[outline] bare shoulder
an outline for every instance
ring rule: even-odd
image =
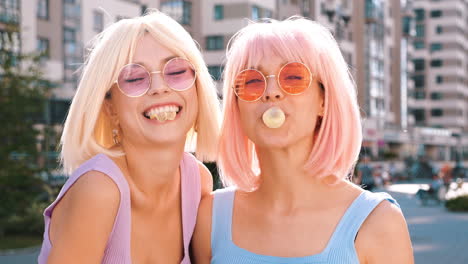
[[[202,198],[199,208],[195,230],[192,238],[191,249],[192,254],[194,261],[194,263],[198,264],[203,263],[210,263],[211,255],[211,237],[212,215],[212,209],[214,193],[210,193]]]
[[[49,263],[79,263],[96,263],[102,258],[107,241],[113,227],[113,225],[120,203],[120,192],[118,187],[110,177],[98,171],[89,171],[81,176],[70,188],[54,209],[51,219],[50,230],[50,239],[53,246],[49,258]]]
[[[62,208],[66,208],[69,210],[76,210],[77,208],[90,209],[101,206],[106,206],[107,208],[118,207],[120,199],[120,192],[118,187],[112,179],[104,173],[97,171],[89,171],[81,176],[69,189],[55,209],[54,213]]]
[[[203,197],[209,194],[213,189],[213,180],[211,172],[208,169],[203,163],[197,160],[200,173],[201,181],[201,196]]]
[[[413,256],[412,247],[406,222],[401,210],[398,206],[385,199],[375,208],[363,223],[356,238],[356,247],[361,263],[414,263]]]

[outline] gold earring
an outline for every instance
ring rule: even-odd
[[[119,131],[118,129],[113,129],[112,132],[113,141],[115,145],[116,145],[120,144]]]

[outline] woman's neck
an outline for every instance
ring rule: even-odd
[[[171,200],[180,193],[180,172],[179,167],[183,156],[184,148],[184,144],[163,146],[148,148],[135,147],[129,144],[123,146],[125,154],[119,161],[119,165],[122,169],[129,183],[131,194],[135,201],[139,201],[143,204],[147,204],[146,201],[155,206]]]

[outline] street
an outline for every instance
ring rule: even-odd
[[[415,260],[415,264],[438,264],[442,263],[453,264],[464,264],[468,263],[468,213],[455,213],[449,212],[441,205],[431,203],[427,206],[423,207],[419,205],[418,201],[414,198],[414,194],[420,186],[419,184],[398,184],[389,186],[387,189],[400,204],[408,224],[411,237],[413,244]],[[36,263],[39,248],[15,255],[0,255],[0,264],[19,264]],[[468,188],[467,183],[464,188]]]

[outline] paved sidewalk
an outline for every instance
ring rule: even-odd
[[[390,193],[397,199],[400,204],[408,224],[413,246],[416,264],[438,264],[442,263],[453,264],[468,264],[468,213],[453,213],[446,210],[443,205],[439,205],[432,203],[425,207],[420,206],[413,194],[419,186],[406,184],[399,186],[397,183],[389,188]]]

